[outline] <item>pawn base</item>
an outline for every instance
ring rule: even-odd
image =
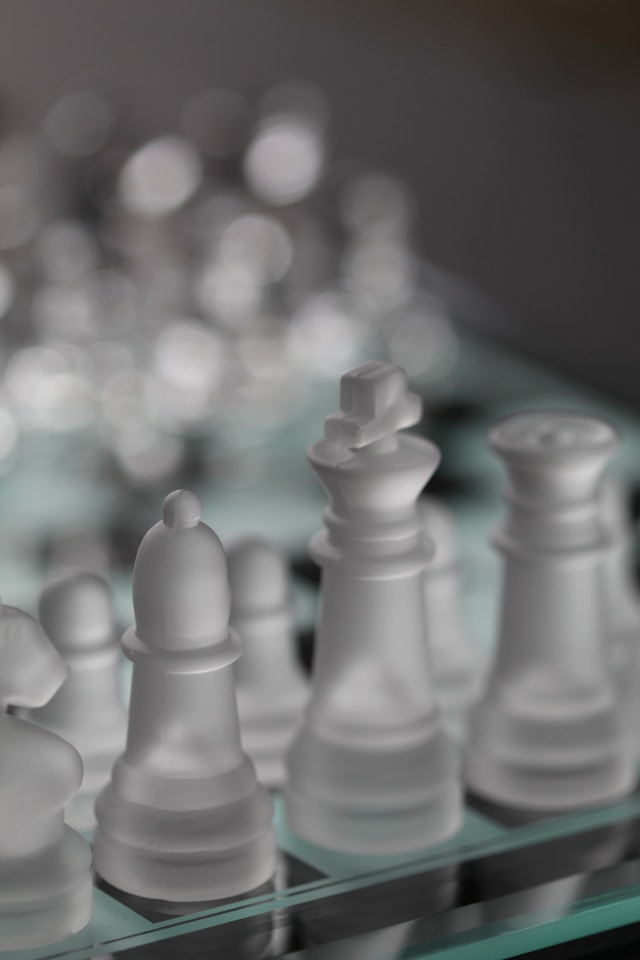
[[[249,717],[247,710],[243,711],[242,699],[238,696],[238,701],[241,725],[241,735],[243,749],[255,766],[258,781],[269,790],[280,789],[286,780],[285,755],[293,740],[304,704],[296,705],[297,709],[275,715],[273,710],[254,711]]]

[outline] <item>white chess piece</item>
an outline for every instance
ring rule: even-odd
[[[326,528],[313,538],[310,552],[322,568],[321,609],[317,630],[311,702],[287,759],[289,778],[283,793],[287,825],[297,835],[324,847],[360,854],[396,854],[430,846],[453,834],[461,822],[461,797],[455,748],[444,732],[436,702],[427,647],[423,589],[424,571],[432,553],[422,530],[416,498],[438,464],[439,452],[428,440],[397,432],[420,419],[420,399],[408,392],[406,372],[391,363],[373,362],[343,375],[341,382],[341,411],[325,420],[325,437],[310,447],[308,458],[331,498],[324,516]]]
[[[63,737],[79,751],[85,767],[81,789],[66,808],[65,820],[76,829],[91,830],[95,824],[94,805],[97,794],[109,780],[113,764],[125,746],[127,715],[120,693],[119,646],[115,640],[113,607],[108,583],[98,574],[77,570],[56,573],[45,586],[39,602],[39,620],[47,635],[70,668],[69,679],[45,707],[28,712],[29,718]]]
[[[607,422],[575,413],[519,413],[497,424],[490,432],[490,445],[507,466],[507,516],[493,541],[505,557],[500,637],[488,689],[471,717],[466,776],[472,790],[501,804],[540,812],[574,808],[616,800],[634,788],[635,772],[624,736],[604,629],[601,587],[601,562],[608,541],[600,523],[597,492],[602,473],[617,444],[617,434]]]
[[[614,671],[624,709],[630,748],[636,757],[640,751],[640,605],[633,578],[632,562],[633,546],[633,528],[626,501],[624,486],[619,479],[608,474],[602,483],[599,496],[601,521],[611,540],[603,558],[603,598],[605,627],[610,643]]]
[[[435,547],[435,554],[425,570],[424,587],[428,643],[431,650],[434,685],[447,730],[457,739],[462,739],[468,712],[479,695],[481,675],[480,665],[463,620],[459,596],[460,586],[459,564],[453,519],[444,505],[432,497],[423,497],[418,505],[425,534]]]
[[[96,800],[95,872],[116,888],[144,898],[183,903],[202,902],[241,895],[266,883],[274,874],[275,858],[271,798],[257,783],[253,763],[242,753],[234,687],[233,664],[241,653],[241,643],[229,626],[230,595],[225,554],[217,535],[200,520],[201,505],[194,493],[176,490],[163,501],[162,520],[148,531],[139,548],[133,572],[133,599],[136,623],[123,637],[123,650],[134,663],[126,750],[114,765],[112,780]]]
[[[64,823],[64,808],[79,788],[82,777],[82,761],[76,750],[58,736],[19,717],[5,714],[6,706],[37,707],[46,703],[66,679],[67,669],[39,625],[24,612],[2,604],[0,608],[0,849],[0,950],[20,949],[47,945],[66,938],[83,928],[90,921],[92,904],[91,851],[85,840]]]
[[[279,787],[284,779],[284,753],[290,745],[304,706],[308,699],[308,684],[301,666],[297,661],[294,648],[293,613],[287,564],[280,551],[261,540],[249,537],[234,544],[227,553],[231,591],[231,626],[238,632],[243,644],[243,653],[235,665],[236,691],[243,748],[254,762],[259,781],[269,788]]]

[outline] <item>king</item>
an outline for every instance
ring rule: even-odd
[[[311,446],[307,457],[330,497],[323,530],[311,541],[311,554],[322,568],[321,609],[317,630],[312,695],[304,720],[288,756],[288,781],[283,795],[287,826],[302,838],[330,849],[362,855],[394,855],[433,845],[455,832],[461,820],[461,799],[456,751],[444,732],[433,688],[424,613],[423,574],[433,551],[423,532],[417,508],[418,494],[439,464],[439,451],[427,439],[397,432],[420,421],[421,400],[409,391],[406,372],[393,364],[375,361],[344,374],[341,381],[341,410],[326,419],[324,438]]]

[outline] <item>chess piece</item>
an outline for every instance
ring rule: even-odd
[[[508,475],[506,519],[493,540],[505,558],[499,645],[486,694],[471,716],[466,775],[472,791],[507,806],[543,812],[569,809],[616,800],[633,789],[635,774],[624,736],[608,655],[601,596],[601,562],[608,541],[599,521],[597,490],[604,468],[618,444],[614,428],[598,418],[571,413],[534,412],[515,415],[497,424],[489,434],[491,447],[505,463]]]
[[[69,677],[58,693],[43,707],[29,712],[29,718],[55,732],[75,746],[84,761],[84,775],[81,788],[66,809],[65,820],[76,829],[89,830],[95,826],[94,804],[97,794],[108,781],[116,758],[124,749],[127,718],[120,691],[119,648],[114,639],[115,624],[109,586],[103,578],[93,573],[75,570],[55,574],[44,589],[39,603],[39,620],[47,635],[70,668]]]
[[[330,496],[324,528],[311,542],[311,554],[322,567],[321,610],[318,623],[311,702],[287,759],[288,781],[283,792],[287,827],[303,838],[324,847],[357,854],[399,854],[429,846],[445,839],[458,828],[462,816],[456,752],[443,730],[435,696],[427,647],[423,589],[424,572],[432,554],[421,527],[416,498],[438,464],[439,452],[428,440],[397,432],[420,420],[420,398],[408,392],[406,372],[391,363],[372,362],[343,375],[341,382],[341,410],[325,420],[324,438],[311,446],[307,457]]]
[[[79,788],[82,777],[82,761],[76,750],[58,736],[23,719],[5,712],[8,706],[37,707],[44,705],[57,691],[68,675],[66,667],[38,624],[24,612],[2,604],[0,608],[0,867],[0,951],[42,946],[67,938],[84,927],[90,921],[92,905],[91,851],[85,840],[64,823],[64,808]]]
[[[275,847],[271,822],[272,806],[268,793],[257,784],[253,764],[242,754],[232,666],[242,650],[240,641],[228,625],[230,601],[226,559],[220,540],[200,519],[201,507],[196,495],[182,489],[169,495],[163,503],[162,520],[147,532],[139,548],[133,571],[133,599],[136,621],[122,639],[124,652],[134,662],[127,741],[124,753],[116,762],[111,780],[96,802],[97,827],[94,840],[95,869],[102,879],[123,892],[155,900],[198,904],[240,895],[265,884],[274,873]]]
[[[284,779],[284,755],[292,740],[294,731],[308,697],[308,684],[294,651],[293,614],[287,565],[279,551],[259,539],[245,539],[232,546],[228,552],[229,581],[231,588],[231,624],[243,642],[243,653],[235,665],[236,692],[243,748],[255,764],[258,780],[269,789],[279,787]]]
[[[602,523],[609,536],[609,545],[604,554],[602,570],[604,583],[603,596],[605,628],[609,641],[614,672],[623,707],[630,748],[636,757],[640,751],[640,605],[633,578],[632,560],[633,552],[633,527],[626,501],[626,491],[620,480],[608,474],[601,485],[599,497]]]
[[[434,545],[435,553],[424,574],[424,590],[428,641],[431,654],[434,685],[447,731],[458,740],[463,736],[468,712],[479,694],[480,680],[480,665],[464,624],[459,599],[459,566],[453,521],[445,506],[432,497],[424,497],[419,502],[420,514],[425,534]]]

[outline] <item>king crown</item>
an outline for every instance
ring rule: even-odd
[[[422,406],[420,397],[409,391],[406,371],[395,364],[381,361],[373,361],[344,374],[341,379],[340,396],[340,411],[328,417],[325,421],[324,435],[326,440],[338,445],[354,449],[367,446],[417,423],[421,419]]]

